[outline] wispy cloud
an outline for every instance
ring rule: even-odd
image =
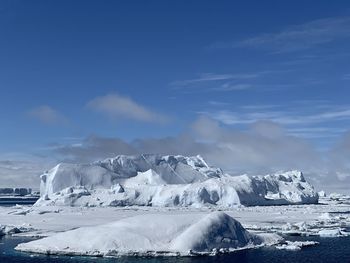
[[[329,112],[324,112],[309,114],[308,115],[295,112],[281,111],[245,112],[245,113],[226,110],[221,110],[214,112],[206,113],[211,117],[224,123],[229,125],[238,124],[244,124],[253,123],[260,120],[268,120],[276,122],[285,125],[302,124],[319,123],[333,121],[350,120],[350,109],[336,109]],[[200,112],[201,115],[206,112]]]
[[[43,123],[52,125],[53,124],[66,124],[68,123],[68,119],[62,114],[58,111],[47,105],[43,105],[33,109],[28,112],[28,115],[33,118],[38,120]]]
[[[222,107],[223,106],[227,106],[231,104],[227,102],[219,101],[212,100],[207,103],[212,106]]]
[[[247,105],[216,108],[209,110],[198,111],[197,114],[207,116],[224,124],[229,125],[247,126],[260,121],[271,121],[280,124],[287,128],[289,134],[310,139],[336,137],[345,132],[344,126],[345,122],[350,124],[350,105],[335,105],[323,100],[307,100],[303,101],[295,101],[288,104]]]
[[[330,17],[332,18],[319,19],[299,25],[292,26],[287,28],[286,29],[276,33],[267,33],[242,40],[228,43],[218,43],[212,46],[215,48],[251,48],[269,50],[277,53],[290,52],[308,49],[313,47],[319,45],[342,39],[349,38],[350,30],[350,17]]]
[[[246,105],[240,106],[240,109],[245,110],[264,110],[274,108],[281,107],[281,105],[279,104],[262,104],[264,105],[258,104],[254,104],[256,105]]]
[[[229,83],[230,82],[222,84],[220,87],[215,87],[210,90],[217,91],[232,91],[245,90],[250,89],[254,86],[251,84],[243,84]]]
[[[223,74],[207,73],[203,73],[198,76],[198,78],[183,80],[175,81],[170,84],[171,85],[178,88],[181,87],[187,86],[192,84],[196,84],[200,83],[209,82],[226,81],[231,80],[239,80],[250,79],[258,77],[259,75],[258,73],[246,74]]]
[[[175,90],[182,90],[186,92],[215,92],[220,91],[222,92],[239,91],[255,89],[260,88],[258,89],[270,90],[294,87],[294,84],[276,83],[271,83],[267,84],[261,83],[261,79],[268,76],[285,73],[289,72],[291,70],[279,70],[271,70],[259,71],[252,73],[224,74],[219,74],[209,73],[201,74],[196,78],[191,79],[174,81],[169,85]]]
[[[335,137],[339,137],[339,135],[344,133],[347,132],[347,129],[335,127],[299,127],[295,128],[288,128],[289,135],[290,134],[294,136],[310,139],[326,138]]]
[[[108,116],[112,118],[121,119],[128,119],[145,122],[162,123],[167,122],[168,118],[162,114],[155,112],[136,102],[130,98],[117,94],[111,94],[95,98],[89,102],[88,102],[87,106],[94,111],[99,112]]]

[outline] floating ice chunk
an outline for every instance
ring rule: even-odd
[[[278,249],[282,250],[291,250],[295,251],[300,250],[304,247],[314,246],[315,245],[319,244],[319,242],[313,241],[286,241],[282,244],[278,244],[280,245],[274,246]]]
[[[323,229],[319,231],[318,230],[318,235],[322,237],[337,237],[344,236],[348,235],[339,228],[335,228],[337,229]]]

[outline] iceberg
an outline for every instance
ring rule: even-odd
[[[47,205],[92,206],[135,206],[180,207],[196,207],[211,206],[224,207],[268,205],[313,204],[318,202],[318,194],[306,180],[301,171],[292,171],[262,176],[250,176],[246,175],[234,176],[225,173],[219,168],[209,166],[205,160],[200,156],[187,157],[179,155],[162,156],[150,154],[146,155],[130,156],[122,155],[89,164],[68,164],[62,163],[41,175],[41,198],[37,201],[36,206]]]

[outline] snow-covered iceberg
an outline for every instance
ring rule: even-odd
[[[41,197],[36,205],[100,206],[130,206],[134,205],[147,206],[178,206],[185,207],[189,206],[196,207],[208,206],[233,207],[239,205],[244,205],[248,206],[257,205],[308,204],[318,202],[318,194],[299,171],[293,171],[263,176],[233,176],[226,174],[219,168],[211,167],[199,156],[188,157],[182,156],[171,156],[149,155],[129,156],[121,155],[119,156],[90,164],[69,164],[61,163],[41,176]]]
[[[263,234],[259,235],[251,233],[244,229],[242,225],[233,218],[222,212],[214,212],[205,216],[195,215],[190,216],[185,214],[171,215],[141,215],[116,221],[108,224],[90,227],[84,227],[60,233],[38,240],[20,244],[15,248],[21,251],[50,254],[82,255],[99,256],[144,255],[196,255],[222,253],[233,251],[237,249],[251,248],[256,246],[265,245],[270,245],[278,243],[281,239],[277,234]]]

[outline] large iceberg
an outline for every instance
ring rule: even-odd
[[[214,206],[225,207],[261,205],[309,204],[318,202],[318,194],[306,180],[300,171],[292,171],[262,176],[232,176],[224,173],[221,169],[209,166],[200,156],[187,157],[183,156],[171,156],[149,155],[129,156],[121,155],[116,157],[89,164],[71,164],[61,163],[41,176],[41,197],[36,205],[101,206],[130,206],[134,205],[147,206],[172,206],[191,207]]]
[[[277,234],[253,234],[244,229],[240,223],[228,215],[222,212],[213,212],[203,217],[198,215],[189,216],[184,214],[172,215],[142,215],[127,218],[103,225],[88,227],[84,227],[60,233],[38,240],[27,243],[19,244],[15,249],[30,252],[50,254],[83,255],[98,256],[143,255],[198,255],[229,252],[238,249],[249,248],[261,245],[270,245],[278,243],[281,239]]]

